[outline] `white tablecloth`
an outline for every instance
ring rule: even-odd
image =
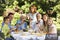
[[[58,36],[58,40],[60,40],[60,36]]]
[[[34,35],[30,35],[22,36],[19,32],[18,34],[12,33],[11,32],[12,37],[17,40],[45,40],[45,35],[39,36]]]

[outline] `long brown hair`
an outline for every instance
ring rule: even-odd
[[[44,21],[43,22],[44,26],[47,26],[47,21],[42,20]],[[43,14],[43,16],[46,15],[48,17],[48,15],[46,14]],[[49,18],[47,18],[47,19],[48,19]]]
[[[34,4],[33,4],[29,7],[30,13],[31,11],[31,7],[33,7],[34,8],[35,6],[37,11],[37,6]],[[34,11],[35,13],[37,12],[35,11]]]

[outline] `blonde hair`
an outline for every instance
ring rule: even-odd
[[[51,20],[53,24],[53,21],[52,17],[49,17],[47,21]]]
[[[26,17],[26,14],[21,14],[20,19],[23,17]]]
[[[38,14],[42,19],[42,16],[39,12],[36,16],[37,18]]]

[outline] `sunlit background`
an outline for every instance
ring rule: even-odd
[[[37,12],[40,12],[41,14],[45,14],[48,9],[51,9],[57,13],[56,19],[54,16],[53,19],[54,21],[55,19],[54,24],[56,24],[58,32],[58,36],[59,35],[60,29],[60,0],[0,0],[0,26],[3,20],[3,16],[9,14],[7,13],[10,12],[14,12],[13,8],[14,10],[15,7],[19,7],[18,8],[23,10],[25,14],[26,12],[26,15],[29,11],[29,8],[31,4],[33,4],[37,5]],[[13,22],[12,20],[12,24],[13,26],[18,18],[19,20],[20,15],[19,17],[19,14],[15,14],[14,17]],[[17,12],[16,11],[16,13],[17,13]],[[3,14],[4,14],[5,15],[3,15]],[[54,15],[55,15],[55,14],[54,13]]]

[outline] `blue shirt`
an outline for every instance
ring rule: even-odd
[[[18,30],[27,29],[27,23],[25,21],[22,25],[21,23],[21,20],[17,20],[17,23],[15,24],[21,24],[18,29]]]

